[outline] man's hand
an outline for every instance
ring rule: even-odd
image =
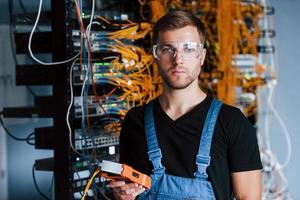
[[[126,183],[123,181],[111,181],[108,185],[108,187],[111,187],[113,191],[114,197],[118,200],[133,200],[140,194],[145,191],[145,188],[135,183]]]

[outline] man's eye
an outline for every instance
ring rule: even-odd
[[[184,52],[189,53],[195,52],[196,50],[196,48],[184,48]]]
[[[174,51],[173,48],[169,47],[162,47],[161,50],[162,53],[171,53],[171,55]]]

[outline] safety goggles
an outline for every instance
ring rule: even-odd
[[[157,44],[153,46],[153,54],[156,60],[163,60],[174,59],[178,53],[180,54],[183,60],[195,59],[199,57],[202,49],[203,49],[203,44],[201,43],[193,42],[187,41],[189,42],[170,42],[162,44]]]

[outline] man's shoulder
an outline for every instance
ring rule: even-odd
[[[132,120],[143,119],[146,105],[150,104],[149,103],[153,103],[157,100],[155,98],[153,101],[152,99],[148,104],[138,105],[140,106],[135,106],[130,109],[129,110],[126,114],[125,118],[129,120]]]
[[[243,115],[242,110],[241,112],[240,108],[237,107],[232,105],[227,104],[223,102],[221,110],[222,114],[229,115],[229,114],[234,116],[239,115],[237,116],[242,115]]]
[[[208,95],[204,102],[203,106],[207,107],[207,110],[211,105],[211,104],[214,99],[220,101],[222,104],[219,114],[219,116],[223,118],[223,117],[230,118],[239,118],[243,116],[243,114],[242,112],[238,107],[231,105],[228,104],[219,99],[216,98],[210,95]]]
[[[131,117],[143,115],[145,109],[145,105],[141,105],[139,106],[135,106],[129,109],[127,113],[126,114],[126,118],[130,118]]]
[[[240,117],[244,115],[240,108],[237,107],[226,103],[222,102],[221,112],[220,113],[224,115],[229,115],[233,117]]]
[[[244,114],[241,109],[235,106],[224,103],[223,104],[220,111],[219,116],[219,117],[223,122],[228,123],[250,123]]]

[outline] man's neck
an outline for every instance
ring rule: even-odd
[[[168,116],[174,120],[176,120],[177,119],[191,110],[197,105],[205,99],[207,95],[200,89],[197,84],[197,87],[189,87],[184,89],[178,90],[171,89],[169,88],[165,88],[164,92],[162,94],[159,98],[159,101],[162,108]]]

